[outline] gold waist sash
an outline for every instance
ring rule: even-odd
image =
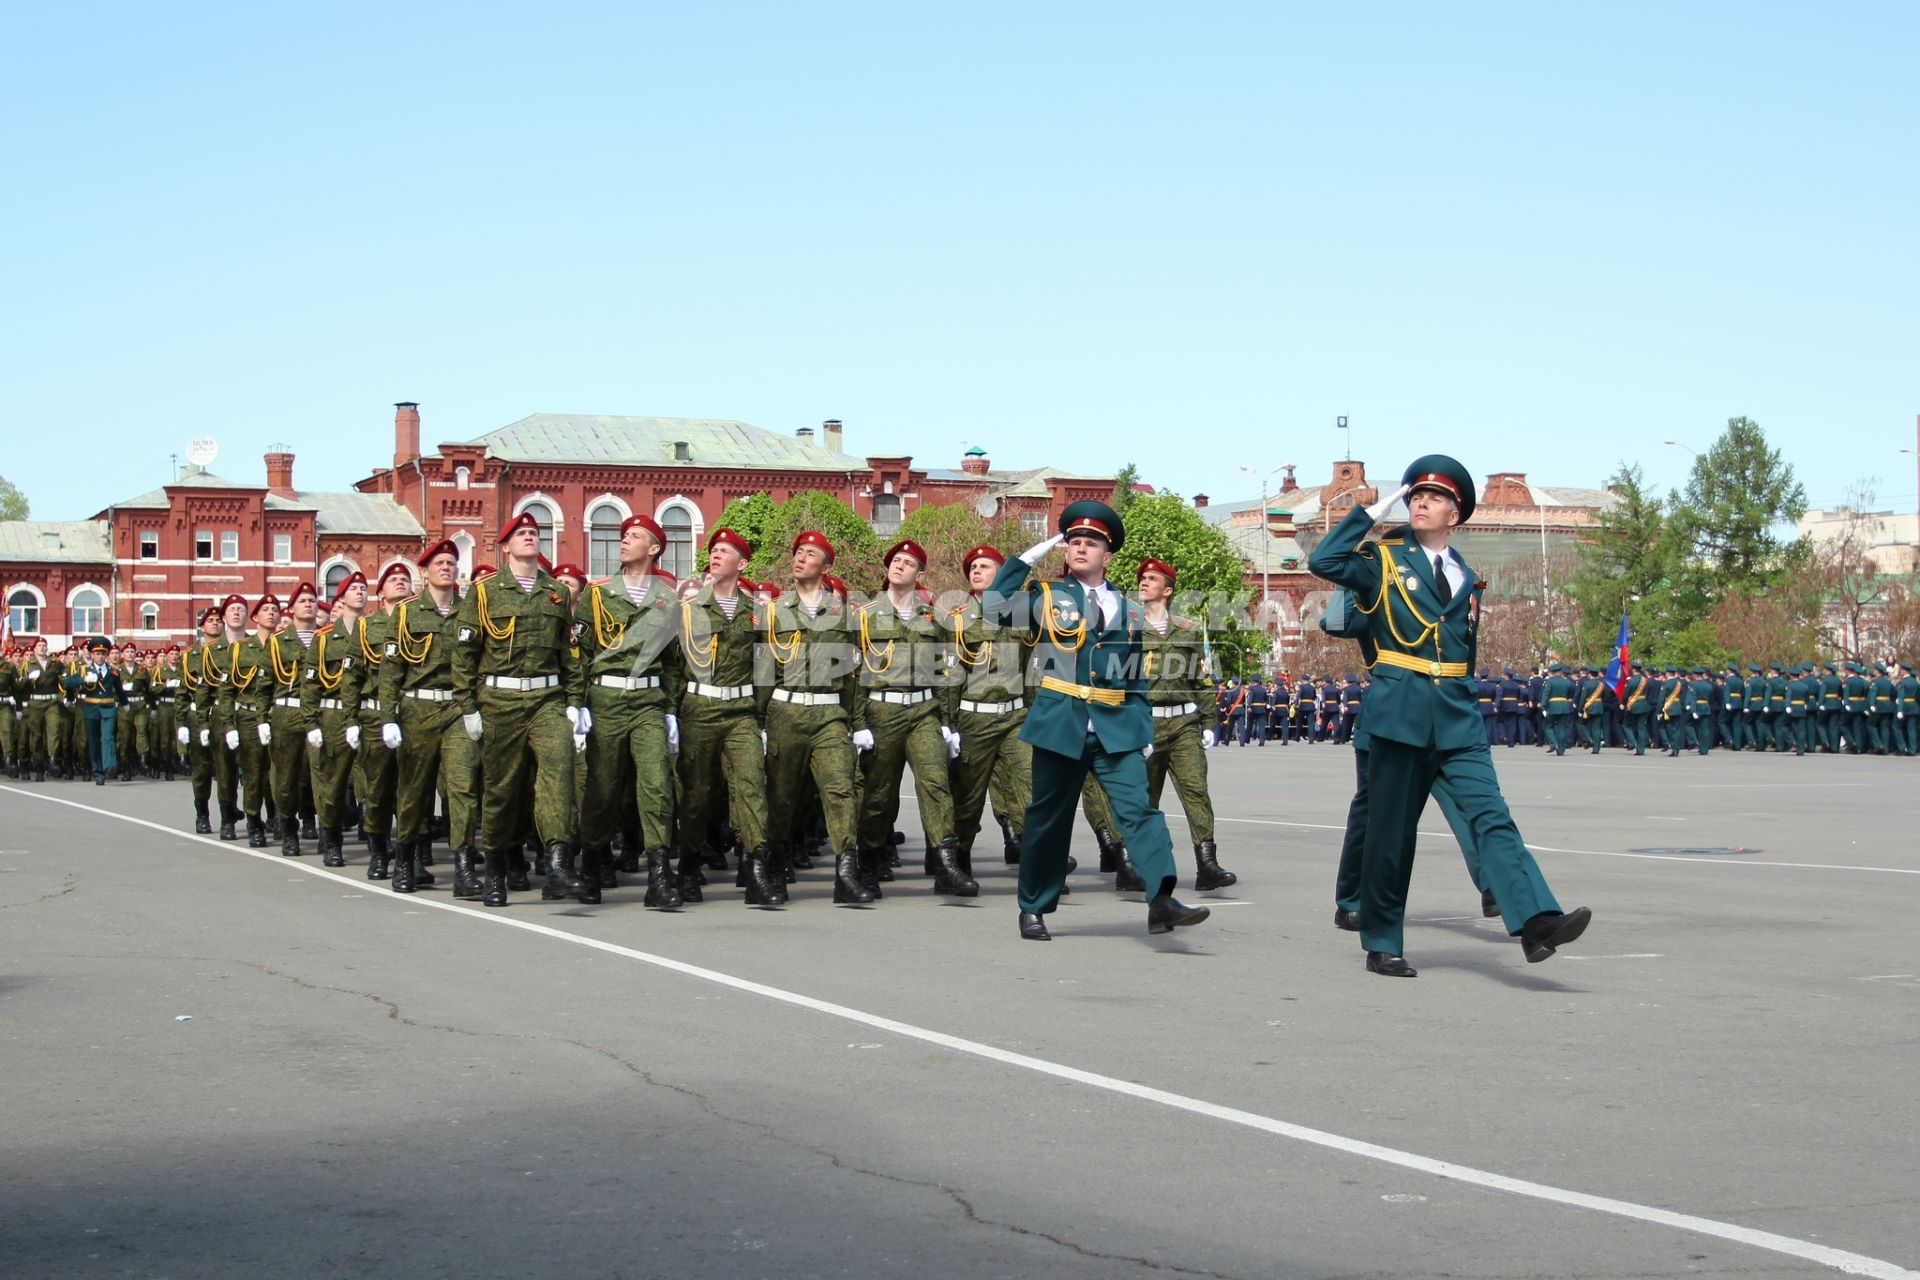
[[[1376,656],[1376,663],[1397,667],[1436,678],[1449,677],[1466,677],[1469,673],[1467,664],[1463,662],[1443,662],[1418,658],[1388,650],[1380,650]]]
[[[1041,679],[1041,687],[1067,696],[1107,706],[1119,706],[1125,704],[1126,691],[1118,689],[1109,689],[1071,683],[1051,676],[1046,676]]]

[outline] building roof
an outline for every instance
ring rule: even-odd
[[[301,491],[295,494],[298,501],[316,512],[315,529],[319,536],[353,534],[423,538],[424,531],[414,513],[387,494],[371,494],[354,491],[342,492]]]
[[[113,504],[117,508],[167,509],[171,504],[167,494],[170,488],[242,489],[256,490],[265,488],[264,483],[250,483],[230,480],[200,469],[189,468],[176,481],[133,498]]]
[[[557,414],[536,414],[475,438],[471,443],[484,444],[493,458],[540,463],[597,463],[647,466],[848,472],[864,469],[864,464],[826,441],[816,442],[776,433],[736,421],[669,418]],[[689,459],[676,459],[676,443],[688,444]]]
[[[0,521],[0,561],[17,561],[108,564],[113,562],[108,521],[25,521]]]

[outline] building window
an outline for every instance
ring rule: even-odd
[[[458,576],[463,580],[470,580],[473,569],[474,542],[471,536],[463,531],[453,536],[452,540],[456,549],[458,564]]]
[[[159,630],[159,608],[157,604],[149,602],[141,605],[140,610],[140,629],[144,632],[155,632]]]
[[[220,560],[224,562],[237,562],[239,558],[239,536],[237,531],[221,531],[220,536]]]
[[[71,632],[76,635],[96,635],[105,632],[106,598],[99,590],[89,586],[76,591],[70,598]]]
[[[535,521],[539,530],[539,552],[551,562],[554,557],[554,519],[552,510],[542,502],[531,502],[524,507],[521,514],[530,515]]]
[[[456,468],[455,475],[455,482],[457,490],[465,491],[469,489],[471,481],[471,471],[469,467],[463,465]]]
[[[899,496],[894,494],[874,494],[873,499],[873,527],[877,533],[886,536],[896,533],[901,523],[901,501]]]
[[[354,572],[353,566],[345,562],[332,564],[325,573],[323,589],[323,597],[330,605],[336,599],[340,584]]]
[[[1027,511],[1022,513],[1019,518],[1023,530],[1027,535],[1038,539],[1046,537],[1048,533],[1047,520],[1047,511]]]
[[[195,558],[199,560],[212,560],[215,555],[215,534],[209,530],[200,530],[195,533]]]
[[[273,549],[273,562],[278,565],[287,565],[293,562],[293,540],[291,534],[275,534],[272,541]]]
[[[610,503],[602,503],[592,509],[588,517],[589,549],[588,575],[598,578],[610,576],[618,572],[620,561],[621,526],[624,519],[619,509]]]
[[[41,612],[42,602],[38,595],[31,590],[23,587],[15,590],[8,595],[9,628],[16,634],[39,635],[41,627]]]
[[[664,511],[661,523],[667,538],[667,544],[660,561],[660,566],[677,579],[684,579],[693,575],[695,562],[692,519],[689,511],[683,506],[674,506]]]
[[[144,560],[153,560],[159,557],[159,537],[157,532],[147,531],[139,534],[139,557]]]

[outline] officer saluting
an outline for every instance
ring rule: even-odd
[[[987,616],[1025,633],[1035,645],[1034,662],[1043,675],[1020,735],[1033,749],[1033,799],[1028,808],[1019,880],[1020,936],[1027,940],[1050,940],[1043,916],[1055,910],[1065,881],[1074,813],[1084,780],[1091,769],[1108,795],[1116,822],[1149,893],[1148,927],[1151,934],[1202,922],[1209,910],[1187,907],[1172,896],[1177,876],[1165,817],[1149,802],[1145,755],[1152,751],[1155,729],[1143,673],[1142,612],[1107,581],[1107,567],[1125,539],[1121,518],[1103,502],[1083,501],[1069,505],[1060,518],[1060,533],[1005,563],[982,600]],[[1069,576],[1058,581],[1028,580],[1035,562],[1064,541]]]
[[[97,637],[88,643],[88,661],[78,672],[64,678],[65,689],[76,698],[82,712],[92,778],[96,785],[104,786],[107,774],[117,767],[117,719],[119,710],[126,705],[127,697],[121,675],[106,659],[112,645],[105,638]]]

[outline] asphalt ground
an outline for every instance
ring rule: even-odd
[[[750,910],[724,882],[677,915],[644,911],[636,884],[592,908],[520,894],[501,912],[451,902],[446,883],[408,898],[366,881],[360,845],[340,873],[192,835],[186,784],[0,784],[0,1269],[6,1277],[515,1276],[860,1276],[1583,1277],[1915,1275],[1920,1266],[1920,1134],[1913,1081],[1920,1024],[1914,905],[1920,894],[1919,763],[1860,758],[1566,756],[1495,750],[1514,814],[1562,902],[1594,909],[1587,937],[1539,966],[1485,919],[1436,808],[1427,812],[1406,943],[1416,980],[1367,975],[1355,936],[1332,928],[1331,882],[1353,765],[1344,747],[1272,746],[1211,751],[1221,861],[1241,876],[1201,927],[1149,938],[1140,899],[1083,870],[1042,945],[1016,939],[1012,871],[981,850],[982,897],[963,903],[933,897],[911,833],[903,876],[871,910],[832,907],[828,871],[804,873],[785,911]],[[1190,879],[1184,820],[1169,795],[1177,852]],[[1740,853],[1641,854],[1638,849],[1716,847]]]

